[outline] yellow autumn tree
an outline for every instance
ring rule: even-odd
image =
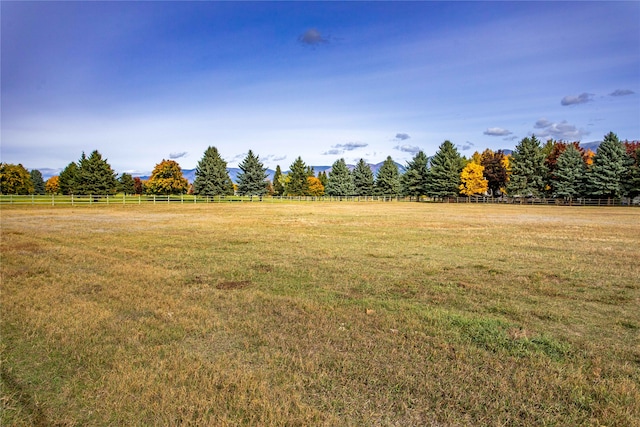
[[[318,197],[324,195],[325,189],[322,183],[319,178],[315,177],[307,177],[308,187],[308,193],[310,196],[314,196]]]
[[[478,165],[481,165],[482,159],[482,155],[476,151],[472,156],[470,160],[471,163],[474,163]]]
[[[459,187],[461,194],[469,196],[486,193],[488,186],[488,182],[483,175],[484,167],[471,161],[462,171],[460,176],[461,180],[461,183]]]
[[[182,171],[178,163],[172,160],[164,160],[155,166],[151,176],[145,184],[145,187],[147,194],[158,194],[162,195],[173,194],[184,194],[188,189],[189,184],[187,179],[183,177]]]
[[[57,176],[53,176],[46,181],[45,186],[45,190],[47,194],[58,194],[62,191],[60,191],[59,177]]]

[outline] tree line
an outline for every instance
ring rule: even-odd
[[[362,158],[351,171],[343,158],[334,162],[328,174],[323,171],[318,174],[299,157],[290,165],[288,173],[284,174],[278,164],[272,181],[268,179],[267,169],[251,149],[240,164],[236,185],[231,181],[226,162],[215,147],[208,147],[197,165],[194,183],[188,184],[178,163],[172,160],[163,160],[155,166],[149,179],[145,181],[126,173],[117,176],[109,164],[96,149],[87,157],[83,152],[78,162],[72,162],[58,175],[44,182],[38,170],[27,171],[22,165],[0,164],[0,193],[5,194],[117,194],[193,194],[203,196],[249,195],[302,196],[400,196],[441,198],[479,195],[523,197],[550,197],[568,199],[588,197],[599,198],[635,197],[640,195],[640,142],[619,141],[615,133],[609,132],[595,152],[585,150],[576,142],[548,141],[543,145],[534,135],[521,140],[511,154],[487,149],[466,159],[449,140],[444,141],[431,159],[421,150],[408,162],[405,172],[401,174],[396,163],[389,155],[375,175]]]

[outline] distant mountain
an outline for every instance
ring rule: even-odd
[[[596,152],[599,146],[602,142],[603,141],[593,141],[595,142],[580,143],[580,145],[583,149],[588,150],[590,149],[591,151]]]

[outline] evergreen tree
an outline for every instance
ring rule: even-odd
[[[117,191],[118,185],[116,178],[116,174],[106,160],[102,158],[101,154],[95,149],[87,158],[83,152],[78,165],[78,185],[77,190],[79,194],[90,195],[104,195],[113,194]]]
[[[397,165],[389,155],[378,171],[374,186],[375,194],[382,196],[398,196],[401,191],[400,177]]]
[[[580,152],[574,145],[568,145],[557,158],[554,167],[554,173],[551,182],[554,197],[561,197],[567,199],[572,199],[580,196],[584,194],[584,188],[586,165]]]
[[[352,173],[354,184],[354,194],[360,196],[372,196],[374,192],[374,180],[373,173],[371,169],[367,163],[361,158],[354,169]]]
[[[483,175],[486,178],[489,190],[492,196],[497,196],[499,193],[501,188],[505,188],[508,178],[507,170],[505,166],[505,157],[503,151],[499,150],[495,152],[487,148],[481,155],[481,164],[484,168]]]
[[[624,194],[623,182],[627,168],[627,159],[625,147],[618,139],[617,135],[611,132],[605,136],[604,140],[599,146],[593,159],[593,163],[587,175],[589,191],[592,196],[606,198],[619,198]]]
[[[130,174],[126,173],[122,173],[119,179],[120,188],[120,192],[121,191],[126,195],[134,194],[135,190],[135,183],[133,178]]]
[[[275,196],[282,196],[284,193],[284,186],[282,182],[283,178],[282,177],[282,172],[279,164],[278,166],[277,164],[273,180],[273,191]]]
[[[355,190],[352,176],[346,164],[345,160],[342,158],[333,163],[331,171],[329,172],[327,184],[325,188],[325,193],[330,196],[349,196],[354,194]]]
[[[78,191],[78,185],[79,175],[78,166],[75,162],[71,162],[59,175],[59,184],[60,192],[65,195],[79,194]]]
[[[160,195],[183,194],[187,192],[189,184],[187,179],[183,175],[181,168],[178,163],[172,160],[164,160],[155,166],[151,176],[145,184],[146,192],[148,194]]]
[[[427,189],[428,194],[433,197],[456,197],[459,193],[460,179],[460,175],[465,163],[455,147],[450,141],[446,140],[440,146],[438,150],[431,160],[431,167],[428,174]]]
[[[195,174],[194,189],[194,194],[205,196],[225,196],[234,194],[234,188],[227,169],[227,164],[220,155],[216,147],[209,146],[204,153],[203,157],[198,163]]]
[[[0,194],[11,194],[24,195],[33,194],[34,189],[29,172],[24,168],[22,164],[15,165],[15,164],[0,163]]]
[[[285,191],[288,196],[304,196],[309,194],[309,183],[307,179],[311,168],[308,168],[302,159],[299,156],[292,164],[290,167],[290,171],[286,185]]]
[[[544,166],[544,156],[540,144],[534,134],[531,138],[526,137],[517,145],[512,155],[511,164],[511,175],[507,186],[508,194],[518,196],[532,196],[537,197],[543,194],[544,190],[544,178],[546,174],[546,169]]]
[[[252,150],[249,150],[247,155],[243,161],[238,165],[242,172],[238,174],[238,194],[243,195],[256,195],[261,196],[267,193],[267,178],[266,169],[260,161],[258,156],[253,154]]]
[[[318,173],[318,178],[323,187],[323,188],[327,186],[328,180],[327,174],[326,171],[322,171]]]
[[[634,198],[640,195],[640,142],[636,141],[637,142],[624,142],[627,154],[627,164],[624,182],[624,192],[627,197]]]
[[[421,196],[427,194],[428,174],[429,174],[428,165],[429,160],[423,151],[419,151],[412,160],[408,162],[406,172],[403,174],[402,179],[403,193],[409,196],[416,197],[416,201],[419,201]]]
[[[43,195],[46,193],[45,184],[43,177],[40,171],[36,169],[30,171],[30,176],[34,189],[34,194],[39,195]]]

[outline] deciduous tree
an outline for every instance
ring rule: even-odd
[[[188,180],[183,175],[181,168],[178,163],[172,160],[162,160],[162,162],[158,163],[154,168],[151,176],[145,185],[147,194],[161,195],[178,194],[185,194],[188,188]]]
[[[22,195],[33,194],[34,189],[29,172],[24,168],[22,164],[14,165],[16,164],[0,163],[0,194],[13,194]]]
[[[144,193],[144,184],[140,177],[135,177],[133,178],[134,184],[134,194],[140,195]]]
[[[206,196],[222,196],[234,194],[234,188],[227,169],[227,164],[220,155],[216,147],[209,146],[206,150],[202,158],[199,162],[196,168],[194,184],[194,194]]]
[[[496,196],[500,193],[500,189],[505,187],[508,179],[507,170],[505,163],[505,156],[503,151],[499,150],[495,152],[487,148],[482,154],[480,164],[484,167],[483,174],[487,181],[489,191],[492,196]]]
[[[45,184],[45,190],[47,194],[52,194],[56,195],[61,193],[60,189],[59,180],[59,176],[53,176],[48,179]]]
[[[307,177],[308,185],[308,195],[312,196],[319,197],[323,196],[325,193],[325,188],[319,178],[315,177]]]
[[[345,160],[342,158],[333,163],[332,168],[328,175],[328,180],[325,189],[326,194],[330,196],[349,196],[354,194],[355,188],[352,175],[347,166]]]
[[[488,182],[483,175],[484,167],[472,161],[463,168],[460,178],[461,183],[459,187],[460,193],[467,196],[482,194],[486,193],[488,189]]]
[[[260,161],[258,156],[253,154],[252,150],[249,150],[247,155],[243,161],[238,165],[242,172],[238,174],[238,194],[243,195],[256,195],[261,196],[267,193],[267,178],[266,169]]]

